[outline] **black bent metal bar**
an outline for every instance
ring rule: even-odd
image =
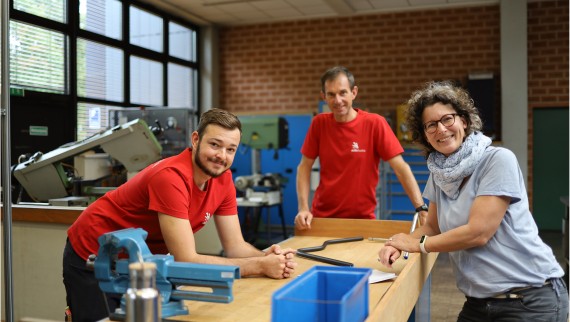
[[[305,258],[338,266],[344,266],[353,267],[354,265],[353,263],[347,262],[326,257],[307,253],[314,252],[324,250],[328,245],[333,244],[351,242],[358,241],[362,241],[364,237],[360,236],[358,237],[353,237],[337,239],[328,240],[324,242],[321,246],[308,247],[302,248],[297,249],[297,256]]]

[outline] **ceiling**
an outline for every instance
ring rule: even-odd
[[[417,10],[421,9],[479,5],[499,2],[499,0],[141,0],[177,16],[188,19],[199,25],[211,25],[230,26],[259,23],[266,23],[291,20],[345,16],[394,11]]]

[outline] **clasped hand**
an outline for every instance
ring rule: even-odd
[[[279,245],[273,244],[265,253],[265,257],[268,259],[267,264],[264,270],[267,276],[278,279],[291,277],[297,264],[294,260],[294,256],[296,252],[296,250],[290,248],[282,249]]]

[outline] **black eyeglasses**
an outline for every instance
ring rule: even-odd
[[[424,127],[425,132],[429,134],[432,134],[436,132],[438,127],[438,123],[442,124],[446,127],[450,127],[454,124],[457,113],[451,113],[453,114],[449,114],[443,115],[441,119],[437,121],[433,121],[427,122],[423,125]]]

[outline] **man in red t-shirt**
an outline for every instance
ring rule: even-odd
[[[297,174],[297,191],[299,212],[295,218],[295,225],[300,229],[310,229],[312,217],[375,219],[376,197],[376,187],[378,183],[380,158],[388,162],[398,178],[416,210],[421,212],[421,216],[427,216],[427,208],[424,204],[419,187],[410,168],[401,155],[404,150],[386,121],[382,116],[353,108],[352,103],[358,92],[353,75],[345,67],[334,67],[325,72],[321,78],[321,97],[329,106],[331,113],[321,113],[313,118],[301,150],[302,155]],[[310,176],[314,162],[318,156],[320,164],[320,181],[313,198],[312,208],[309,207]]]
[[[120,305],[119,297],[102,293],[93,272],[84,267],[89,254],[97,254],[99,248],[98,237],[104,233],[129,228],[142,228],[148,232],[146,242],[153,254],[171,253],[176,261],[239,266],[241,276],[266,276],[278,279],[290,277],[296,265],[293,259],[294,249],[282,249],[277,245],[273,245],[264,253],[243,240],[237,213],[236,193],[230,170],[241,136],[241,123],[237,117],[221,109],[212,109],[202,115],[198,129],[192,133],[192,146],[178,155],[161,160],[147,167],[133,178],[113,191],[109,192],[85,209],[68,231],[68,241],[64,250],[63,275],[67,296],[67,303],[70,308],[74,321],[96,321],[106,317]],[[201,229],[213,217],[226,257],[201,255],[196,252],[194,233]]]

